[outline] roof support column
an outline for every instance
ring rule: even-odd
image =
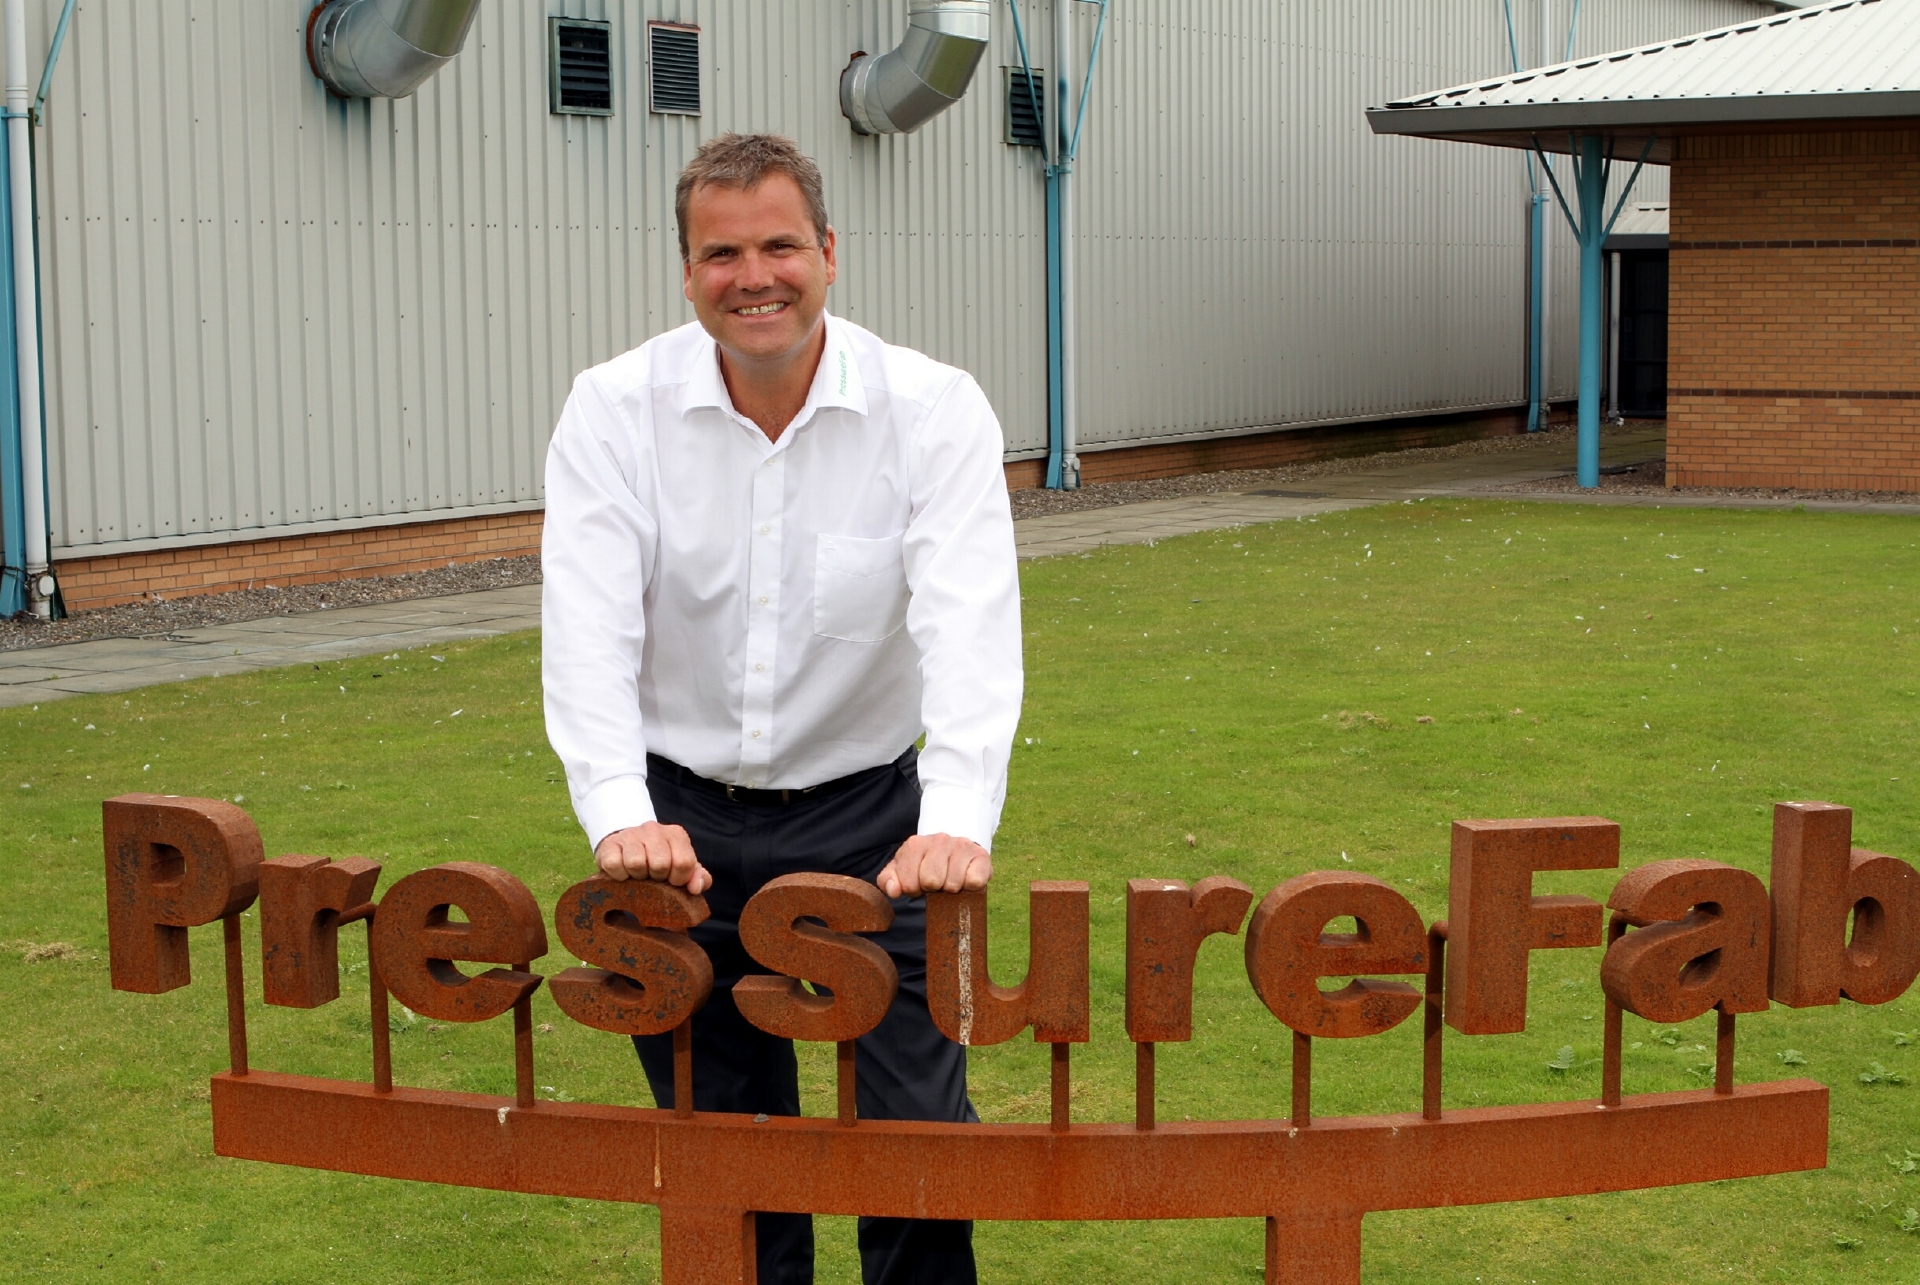
[[[1577,482],[1582,489],[1599,486],[1599,433],[1603,351],[1604,284],[1603,250],[1607,221],[1604,210],[1607,169],[1603,159],[1604,139],[1596,135],[1583,135],[1575,143],[1576,198],[1579,207],[1578,240],[1580,252],[1580,281]]]

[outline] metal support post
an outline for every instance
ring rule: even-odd
[[[1604,141],[1599,135],[1584,135],[1577,140],[1575,175],[1579,213],[1579,238],[1581,277],[1580,306],[1580,345],[1577,480],[1582,489],[1599,486],[1599,433],[1603,322],[1603,243],[1605,232],[1605,187],[1607,174],[1603,159]]]
[[[1608,381],[1609,418],[1617,422],[1621,421],[1619,380],[1620,360],[1620,337],[1622,257],[1618,250],[1611,254],[1610,288],[1608,292],[1609,325],[1608,366]]]

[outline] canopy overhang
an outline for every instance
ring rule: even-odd
[[[1908,0],[1834,0],[1828,3],[1630,49],[1583,58],[1411,96],[1366,111],[1375,134],[1426,137],[1571,154],[1578,138],[1603,138],[1606,156],[1670,164],[1674,137],[1699,133],[1817,132],[1839,129],[1909,127],[1920,118],[1920,5]]]
[[[1644,156],[1648,164],[1670,164],[1675,137],[1692,134],[1815,132],[1844,129],[1913,128],[1920,120],[1920,90],[1894,92],[1741,98],[1660,99],[1626,102],[1550,102],[1457,107],[1406,102],[1367,109],[1367,121],[1375,134],[1420,137],[1571,155],[1577,136],[1597,135],[1605,139],[1606,155],[1631,162],[1640,160],[1649,138],[1654,141]]]
[[[1580,361],[1577,475],[1582,488],[1598,486],[1599,409],[1603,248],[1643,163],[1672,164],[1675,138],[1696,134],[1736,134],[1910,128],[1920,119],[1920,0],[1836,0],[1821,5],[1667,41],[1404,98],[1365,112],[1373,132],[1569,154],[1571,167],[1540,166],[1580,248]],[[1608,210],[1613,161],[1629,161],[1634,170]],[[1536,221],[1547,196],[1536,186],[1531,197]]]

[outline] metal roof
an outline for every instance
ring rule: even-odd
[[[1634,160],[1652,137],[1648,161],[1670,161],[1672,136],[1697,127],[1920,117],[1920,4],[1909,0],[1842,0],[1683,37],[1400,99],[1366,112],[1375,133],[1413,135],[1518,147],[1568,152],[1570,132],[1608,134],[1610,155]]]
[[[1664,201],[1636,203],[1623,210],[1603,244],[1604,251],[1651,249],[1666,250],[1669,245],[1669,205]]]

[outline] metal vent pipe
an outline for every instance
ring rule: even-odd
[[[307,49],[311,68],[332,93],[345,98],[408,97],[460,51],[479,6],[479,0],[322,0],[309,15]]]
[[[991,0],[910,0],[908,33],[897,48],[881,56],[858,54],[841,75],[841,110],[859,134],[910,133],[963,97],[990,39]]]

